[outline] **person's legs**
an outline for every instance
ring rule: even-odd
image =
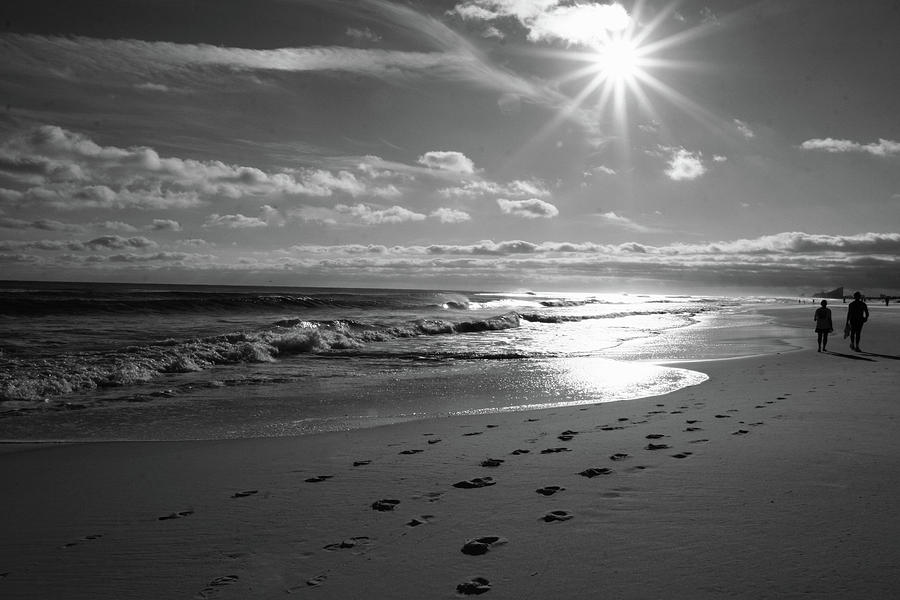
[[[817,332],[817,351],[820,352],[822,351],[822,343],[823,333],[821,332]]]
[[[854,324],[851,324],[850,341],[851,349],[859,351],[859,342],[861,330],[861,326],[854,326]]]
[[[823,332],[819,335],[821,335],[821,349],[822,351],[826,351],[827,344],[828,338],[828,332]]]

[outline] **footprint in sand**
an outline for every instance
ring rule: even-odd
[[[423,450],[419,449],[407,449],[409,450],[404,450],[398,453],[401,455],[411,455],[423,452]]]
[[[566,521],[572,519],[573,515],[567,511],[563,510],[556,510],[548,512],[540,519],[546,522]]]
[[[226,575],[214,579],[208,583],[206,587],[198,594],[201,598],[205,598],[218,589],[224,586],[234,584],[239,580],[239,576],[235,575]]]
[[[466,436],[471,436],[480,435],[484,432],[469,432],[462,435]]]
[[[331,475],[318,475],[320,476],[311,477],[304,480],[305,482],[310,483],[316,483],[325,481],[334,477]]]
[[[78,545],[84,541],[90,541],[99,539],[104,536],[101,534],[89,534],[91,535],[84,536],[81,540],[64,544],[60,547],[65,548],[72,547]]]
[[[426,524],[431,521],[435,519],[435,515],[421,515],[411,519],[410,521],[405,524],[409,527],[416,527],[420,525]]]
[[[707,439],[695,439],[697,440],[692,440],[687,443],[690,443],[692,444],[705,443],[710,441]]]
[[[235,492],[230,498],[242,498],[257,494],[259,490],[247,490],[245,491]]]
[[[456,589],[458,593],[465,595],[479,595],[490,591],[491,587],[488,579],[481,577],[475,577],[470,580],[457,585]]]
[[[563,432],[557,437],[562,441],[569,441],[573,439],[579,432],[571,430],[567,430]]]
[[[476,478],[466,481],[461,481],[453,484],[453,487],[464,489],[475,489],[494,485],[497,483],[490,477],[485,477],[483,478]]]
[[[578,473],[580,475],[589,478],[598,477],[596,476],[612,474],[614,470],[604,467],[596,467],[594,468],[589,468],[585,470]]]
[[[498,467],[505,461],[502,459],[488,458],[480,463],[482,467]]]
[[[529,418],[524,421],[526,422],[536,422],[540,420],[541,419],[535,418]]]
[[[656,439],[660,439],[666,437],[664,434],[647,434],[649,435],[645,435],[646,439],[652,439],[650,440]]]
[[[608,431],[621,430],[625,428],[622,426],[603,426],[599,428],[603,431]]]
[[[748,430],[740,429],[732,433],[732,435],[744,435],[749,433],[749,431]]]
[[[369,460],[361,460],[357,461],[354,461],[353,464],[354,467],[364,466],[369,464],[373,461]]]
[[[616,453],[609,456],[610,460],[616,461],[620,461],[625,459],[629,457],[630,456],[626,453]]]
[[[175,513],[170,513],[170,514],[158,517],[159,521],[176,519],[186,517],[194,514],[194,510],[185,510],[187,511],[182,511]]]
[[[399,500],[393,499],[382,499],[372,503],[371,506],[373,510],[385,512],[386,511],[393,511],[400,502]]]
[[[371,541],[369,537],[365,536],[358,536],[343,540],[339,543],[334,543],[324,546],[323,549],[329,551],[334,551],[353,548],[359,546],[371,545]]]
[[[473,556],[481,555],[486,553],[494,546],[505,544],[507,540],[497,536],[484,536],[466,541],[461,550],[462,553]]]
[[[567,452],[571,451],[568,448],[564,447],[557,447],[553,448],[548,448],[540,451],[541,454],[546,454],[563,452]]]
[[[729,415],[720,414],[716,414],[715,417],[716,418],[720,419],[731,418],[731,416]]]
[[[307,586],[313,587],[317,587],[323,584],[327,578],[327,576],[323,574],[313,577],[306,581]]]
[[[536,490],[537,493],[546,496],[550,496],[558,492],[565,490],[565,488],[560,486],[546,486]]]
[[[427,440],[428,445],[432,445],[438,443],[439,443],[442,441],[440,438],[439,438]]]
[[[688,427],[683,431],[687,432],[691,432],[702,431],[702,428],[698,427]]]
[[[685,421],[687,424],[692,425],[701,422],[700,420],[694,419],[690,419]]]
[[[653,451],[666,449],[670,448],[670,446],[666,444],[657,444],[649,443],[644,449]]]
[[[673,458],[682,459],[689,457],[692,453],[690,452],[681,452],[676,454],[672,455]]]
[[[514,455],[518,455],[530,453],[530,450],[526,449],[516,449],[509,454]]]

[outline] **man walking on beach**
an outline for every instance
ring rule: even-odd
[[[848,305],[847,318],[847,323],[850,329],[850,345],[852,350],[861,351],[859,345],[862,327],[864,323],[868,320],[869,312],[866,303],[861,300],[861,293],[858,291],[854,293],[854,300]]]

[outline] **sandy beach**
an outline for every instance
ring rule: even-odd
[[[811,304],[763,309],[775,320],[795,327],[802,350],[731,360],[677,365],[709,374],[706,383],[652,398],[536,411],[447,418],[352,431],[286,438],[217,441],[5,445],[0,456],[4,482],[0,544],[0,596],[7,598],[163,599],[178,598],[455,598],[486,594],[488,598],[780,598],[892,598],[900,578],[900,522],[896,501],[900,493],[897,385],[900,380],[900,308],[871,305],[872,316],[862,335],[862,353],[851,352],[841,335],[832,336],[828,353],[816,353]],[[845,307],[836,304],[835,321],[842,324]]]

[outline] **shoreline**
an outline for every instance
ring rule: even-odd
[[[551,404],[589,404],[613,401],[631,401],[667,393],[673,388],[695,385],[706,376],[692,366],[721,358],[734,359],[762,353],[796,347],[789,342],[766,341],[785,335],[777,326],[761,323],[755,309],[766,304],[744,305],[739,311],[701,315],[694,324],[662,330],[654,335],[622,340],[619,345],[595,357],[537,357],[508,361],[458,361],[395,373],[387,372],[354,384],[355,388],[318,389],[308,399],[298,400],[297,385],[231,391],[226,396],[215,396],[219,392],[197,389],[195,397],[156,398],[152,403],[88,404],[88,410],[53,410],[4,416],[0,443],[28,442],[43,443],[88,443],[96,441],[190,441],[315,435],[327,431],[344,431],[471,414],[490,414],[549,408]],[[316,404],[329,407],[323,412]],[[40,430],[42,438],[31,432]]]
[[[598,593],[618,598],[890,598],[900,575],[899,521],[893,509],[899,490],[900,445],[892,430],[900,415],[894,397],[900,366],[895,340],[900,332],[900,311],[874,309],[861,344],[869,353],[849,353],[843,339],[832,339],[828,354],[816,354],[810,307],[777,307],[772,317],[808,336],[812,349],[694,364],[710,377],[705,383],[651,398],[522,412],[448,417],[372,428],[295,437],[183,442],[105,442],[40,446],[27,451],[0,452],[9,487],[0,506],[7,522],[0,546],[0,592],[19,598],[275,598],[303,594],[329,598],[461,598],[482,585],[492,598],[594,597]]]

